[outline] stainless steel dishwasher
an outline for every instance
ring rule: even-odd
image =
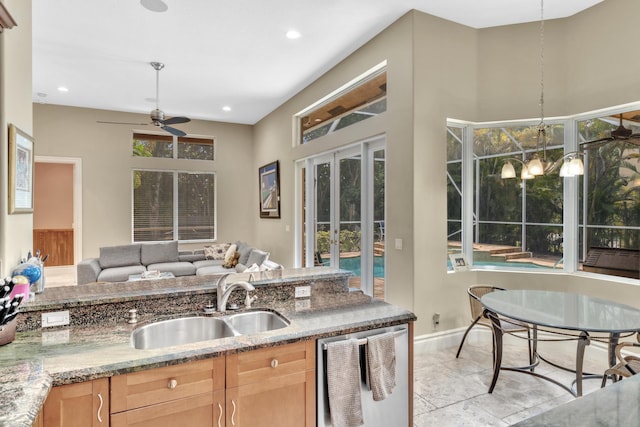
[[[394,332],[396,360],[396,387],[391,395],[381,401],[374,401],[370,390],[366,383],[365,364],[361,362],[361,396],[364,425],[368,427],[411,426],[411,422],[408,418],[408,377],[409,362],[408,357],[408,325],[399,325],[397,326],[377,329],[356,333],[317,340],[317,376],[316,380],[317,392],[317,427],[328,427],[332,425],[329,407],[326,371],[326,344],[331,342],[355,338],[359,340],[361,356],[362,361],[367,337],[388,332]]]

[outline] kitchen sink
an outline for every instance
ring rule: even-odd
[[[137,349],[153,349],[229,337],[254,334],[283,328],[289,325],[289,321],[275,312],[261,310],[245,312],[218,317],[186,317],[155,322],[135,329],[131,335],[131,345]]]
[[[176,345],[187,344],[202,341],[235,336],[236,334],[222,318],[200,317],[186,317],[161,321],[143,326],[134,330],[131,335],[131,343],[134,348],[139,349],[153,349]]]
[[[227,316],[225,319],[232,328],[240,334],[246,335],[269,331],[283,328],[288,326],[289,322],[281,316],[273,312],[267,311],[254,311],[235,314]]]

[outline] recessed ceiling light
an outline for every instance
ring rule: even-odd
[[[59,86],[57,89],[58,91],[63,92],[68,92],[69,90],[68,88],[63,86]]]
[[[286,37],[289,39],[297,39],[301,37],[301,33],[296,30],[292,29],[288,31],[287,30]]]
[[[228,112],[232,110],[230,106],[224,106],[223,108],[222,106],[222,110],[226,112]]]
[[[150,11],[157,12],[164,12],[168,10],[168,6],[161,0],[140,0],[140,4],[145,8]]]

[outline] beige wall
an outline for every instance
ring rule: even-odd
[[[5,153],[9,153],[8,144],[8,125],[13,124],[28,134],[32,135],[32,123],[31,94],[32,90],[31,73],[32,68],[31,49],[32,42],[31,29],[31,0],[4,0],[3,3],[16,22],[17,26],[0,34],[0,154],[0,212],[0,274],[3,278],[32,248],[32,214],[8,214],[8,161]]]
[[[102,110],[34,104],[34,134],[37,141],[36,156],[78,157],[82,159],[83,182],[82,231],[83,258],[97,256],[101,246],[131,243],[131,190],[132,168],[159,169],[170,168],[177,164],[179,170],[215,172],[217,179],[218,205],[217,222],[218,240],[223,242],[241,239],[253,243],[255,218],[258,214],[257,203],[257,170],[254,166],[251,126],[195,120],[179,127],[190,134],[211,136],[215,137],[215,150],[216,160],[212,162],[132,157],[132,127],[125,125],[98,124],[96,120],[142,123],[149,119],[147,115],[115,112]],[[156,131],[152,126],[139,126],[135,130],[151,132]]]
[[[34,202],[33,225],[33,229],[69,229],[73,228],[73,165],[69,164],[45,163],[35,163],[34,192]]]
[[[466,286],[485,281],[507,287],[556,288],[584,292],[640,305],[640,294],[636,281],[617,283],[586,276],[521,273],[471,272],[450,274],[446,272],[446,233],[445,118],[483,120],[539,118],[540,75],[539,23],[475,30],[417,12],[410,12],[255,126],[255,143],[259,146],[266,144],[270,153],[285,159],[286,180],[293,182],[293,161],[320,152],[379,133],[387,135],[387,239],[386,264],[388,301],[411,309],[418,315],[417,334],[432,333],[431,317],[436,311],[441,314],[440,330],[463,327],[469,320]],[[633,28],[631,18],[624,18],[628,25],[617,25],[617,15],[638,16],[640,3],[630,0],[610,0],[574,17],[545,22],[545,116],[572,114],[640,99],[640,58],[625,58],[623,72],[618,61],[614,66],[602,65],[616,55],[620,40],[631,39]],[[388,111],[375,119],[371,119],[326,138],[314,146],[292,148],[291,116],[384,59],[388,60]],[[283,207],[285,223],[293,222],[293,193],[283,188]],[[258,239],[268,239],[279,232],[280,223],[257,229]],[[293,259],[293,236],[285,233],[284,258]],[[391,249],[395,238],[404,239],[404,250]]]

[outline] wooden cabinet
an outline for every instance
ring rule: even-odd
[[[96,380],[73,384],[60,386],[52,388],[46,400],[40,415],[45,427],[109,427],[109,378],[104,378]]]
[[[166,427],[182,425],[192,427],[224,427],[224,414],[225,358],[221,357],[143,371],[111,377],[111,427],[131,426],[140,427]]]
[[[269,427],[273,426],[286,427],[315,426],[315,341],[306,341],[247,352],[228,355],[226,372],[227,384],[226,397],[227,427]]]

